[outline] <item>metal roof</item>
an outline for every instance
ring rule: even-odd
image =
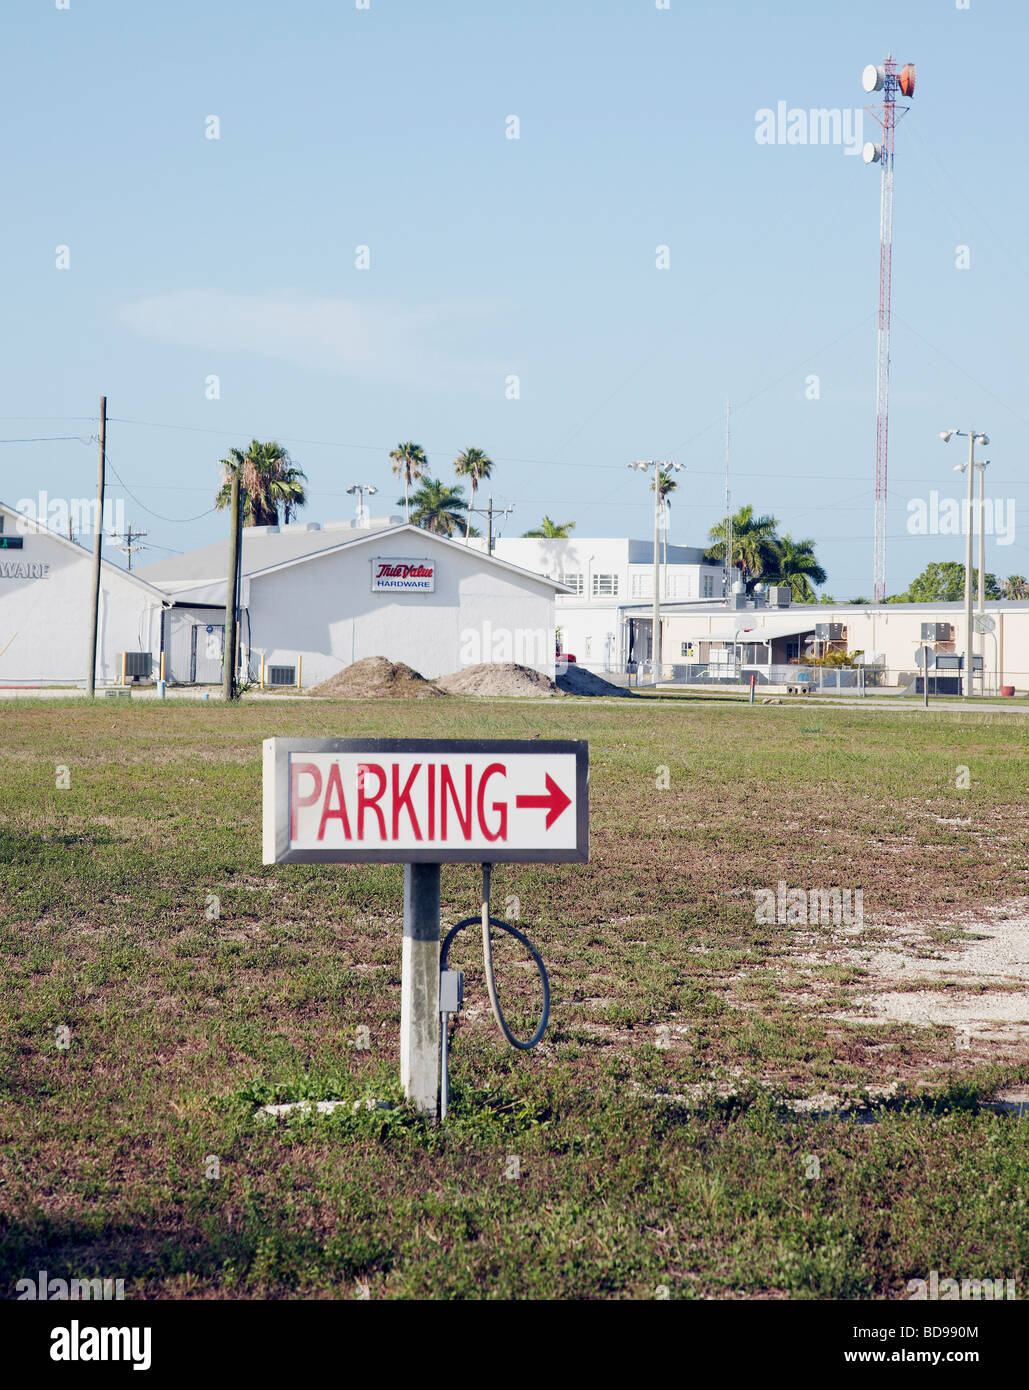
[[[255,528],[243,527],[242,574],[244,579],[252,579],[349,546],[365,545],[405,531],[410,532],[418,545],[434,544],[457,548],[466,556],[470,550],[459,542],[407,523],[373,529],[345,529],[266,532],[263,528],[254,534]],[[227,539],[185,554],[139,567],[140,576],[160,589],[167,582],[170,593],[212,581],[224,583],[228,565],[229,544]],[[480,551],[479,558],[484,562],[562,592],[570,592],[565,584]]]

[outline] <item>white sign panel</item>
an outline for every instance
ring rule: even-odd
[[[306,740],[269,739],[264,744],[264,862],[447,862],[588,861],[588,745],[584,742],[544,741]]]
[[[417,559],[393,557],[374,557],[372,561],[372,592],[398,591],[433,592],[435,588],[435,560],[427,558]]]

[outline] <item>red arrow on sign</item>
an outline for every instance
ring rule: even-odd
[[[516,796],[516,806],[528,808],[544,808],[548,811],[544,828],[549,829],[554,822],[571,803],[571,800],[554,781],[550,774],[545,774],[546,794],[537,796],[523,795]]]

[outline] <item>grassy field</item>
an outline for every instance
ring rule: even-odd
[[[0,962],[0,1297],[26,1276],[119,1277],[134,1297],[900,1298],[915,1277],[1016,1278],[1020,1295],[1029,1257],[1027,1121],[982,1107],[999,1087],[1029,1080],[1029,1050],[1017,1035],[959,1050],[952,1027],[852,1020],[873,955],[898,949],[939,964],[976,937],[975,922],[1027,914],[1027,724],[1021,718],[666,701],[477,702],[452,700],[351,705],[21,702],[0,708]],[[551,972],[554,1006],[546,1042],[530,1056],[506,1048],[487,1009],[477,939],[466,932],[452,958],[466,972],[466,1008],[454,1036],[452,1117],[438,1128],[398,1104],[274,1122],[258,1115],[264,1102],[307,1098],[397,1101],[402,869],[260,865],[261,740],[269,736],[580,737],[590,740],[592,855],[589,865],[499,867],[493,893],[539,946]],[[754,891],[790,885],[862,889],[863,926],[756,923]],[[534,977],[515,952],[498,943],[500,992],[524,1030],[536,1009]],[[442,873],[446,921],[476,911],[478,872],[448,865]],[[911,990],[951,989],[911,971]]]

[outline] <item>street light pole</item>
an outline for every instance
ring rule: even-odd
[[[654,519],[652,646],[651,654],[655,687],[661,679],[662,651],[660,605],[660,562],[659,523],[661,502],[660,489],[660,476],[662,469],[681,471],[682,465],[672,461],[639,460],[628,463],[628,467],[645,473],[652,469],[655,500]]]
[[[973,556],[973,537],[972,526],[974,491],[974,446],[977,441],[986,447],[990,442],[987,435],[973,431],[966,432],[952,429],[940,432],[940,436],[946,443],[954,436],[969,437],[969,454],[967,464],[957,465],[955,471],[964,471],[967,467],[968,477],[966,516],[965,609],[966,630],[965,635],[964,676],[963,693],[965,700],[973,697],[973,670],[974,658],[972,564]]]
[[[979,474],[978,523],[979,528],[978,557],[977,609],[980,614],[984,613],[985,590],[985,533],[984,529],[985,513],[985,471],[989,463],[989,459],[976,464]],[[985,694],[985,679],[986,635],[984,631],[981,635],[980,645],[983,670],[983,690]]]
[[[974,692],[974,673],[973,669],[974,657],[972,575],[973,540],[972,534],[974,469],[974,453],[975,435],[970,431],[969,444],[967,506],[966,567],[965,584],[966,633],[965,650],[966,672],[964,687],[965,698],[969,698]]]
[[[653,648],[652,653],[654,685],[656,687],[660,679],[662,654],[662,637],[660,625],[660,590],[659,511],[660,506],[659,469],[655,463],[654,468],[654,495],[655,499],[654,522],[653,585],[653,617],[652,621],[653,639]]]

